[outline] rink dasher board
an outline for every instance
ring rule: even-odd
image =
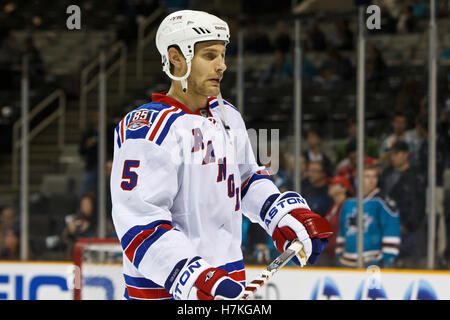
[[[285,266],[268,283],[257,292],[256,299],[277,300],[343,299],[348,300],[371,298],[368,287],[382,292],[388,300],[404,300],[408,293],[410,298],[415,298],[420,290],[431,291],[440,300],[450,300],[450,271],[403,270],[383,269],[375,273],[371,270],[307,267],[302,269],[294,266]],[[7,299],[11,300],[22,299],[27,300],[31,298],[42,300],[69,300],[73,298],[74,267],[71,263],[63,262],[10,262],[0,261],[0,299]],[[85,299],[105,299],[109,297],[116,299],[123,299],[124,285],[121,264],[94,264],[83,270],[83,276],[102,278],[108,283],[107,289],[101,286],[86,286],[83,289]],[[265,266],[246,266],[246,278],[249,283]]]

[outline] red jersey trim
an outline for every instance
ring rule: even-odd
[[[196,115],[203,116],[201,113],[201,110],[206,110],[208,114],[208,116],[212,116],[209,106],[210,101],[214,99],[216,97],[212,97],[208,98],[208,106],[195,112],[191,110],[183,104],[177,100],[167,95],[167,91],[166,91],[158,93],[152,94],[152,102],[158,102],[162,103],[179,108],[188,114],[192,114]]]

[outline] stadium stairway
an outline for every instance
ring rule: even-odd
[[[55,121],[35,137],[31,142],[29,148],[29,179],[30,209],[30,217],[30,224],[35,225],[36,221],[47,221],[45,226],[37,227],[41,224],[36,224],[37,229],[31,230],[39,248],[45,246],[45,239],[48,234],[36,235],[40,230],[50,230],[50,234],[60,229],[64,220],[64,215],[68,214],[74,208],[72,198],[78,196],[78,186],[84,172],[84,162],[78,151],[79,146],[83,133],[80,128],[79,115],[79,96],[69,93],[67,99],[65,118],[64,149],[59,149],[58,144],[58,122]],[[157,49],[150,46],[144,51],[144,69],[143,76],[140,80],[136,75],[137,56],[134,44],[128,48],[126,75],[126,90],[122,97],[117,90],[120,82],[118,71],[113,72],[107,80],[107,111],[111,117],[111,122],[117,123],[130,110],[137,106],[150,100],[149,91],[163,89],[154,87],[155,84],[160,84],[163,78],[156,78],[152,75],[160,69],[160,58],[155,53]],[[19,204],[20,184],[20,172],[16,172],[19,183],[16,187],[12,185],[12,158],[11,153],[1,153],[0,158],[0,204],[12,203]],[[54,211],[47,205],[37,205],[43,197],[49,199],[65,198],[68,204],[65,209],[63,205],[57,218],[53,215],[52,219],[42,211]],[[98,109],[98,89],[94,88],[87,96],[87,113],[88,121],[94,119],[95,113]],[[78,77],[72,76],[78,80],[73,81],[75,89],[79,85]],[[20,171],[20,158],[16,168]]]

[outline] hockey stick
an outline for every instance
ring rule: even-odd
[[[273,275],[292,259],[295,255],[299,254],[302,267],[306,265],[307,261],[306,253],[305,255],[302,243],[298,240],[294,240],[288,248],[280,255],[276,259],[270,263],[266,269],[261,272],[258,276],[245,287],[243,295],[240,300],[248,300],[253,297],[257,290],[261,287],[272,278]]]

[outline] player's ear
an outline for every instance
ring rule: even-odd
[[[182,53],[177,47],[173,46],[170,46],[168,50],[168,55],[170,63],[170,70],[173,75],[177,76],[181,76],[185,74],[187,66],[186,61]]]

